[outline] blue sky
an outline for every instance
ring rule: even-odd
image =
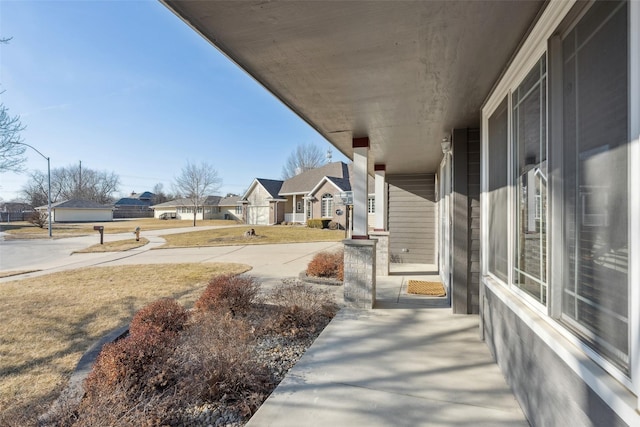
[[[280,102],[157,1],[28,1],[0,0],[0,37],[13,37],[9,44],[0,46],[0,69],[1,99],[12,115],[19,115],[27,128],[22,134],[24,141],[51,158],[52,169],[82,162],[82,167],[116,172],[121,178],[120,194],[150,190],[159,181],[167,191],[185,163],[206,161],[216,169],[223,181],[221,193],[242,193],[255,177],[279,179],[285,159],[299,144],[314,143],[324,150],[331,148],[330,144]],[[17,198],[21,187],[28,181],[28,174],[2,173],[0,177],[0,198],[7,201]],[[29,149],[27,169],[46,171],[46,161]],[[347,159],[333,149],[333,161]]]

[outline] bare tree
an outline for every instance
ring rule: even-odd
[[[193,225],[196,226],[196,219],[199,207],[202,207],[207,195],[218,192],[222,184],[222,180],[218,175],[217,170],[207,163],[203,162],[199,165],[188,162],[182,170],[180,175],[175,178],[175,191],[183,195],[190,201],[193,208]]]
[[[287,179],[306,171],[324,165],[326,162],[326,156],[319,147],[311,143],[307,144],[299,145],[288,157],[282,171],[282,179]]]
[[[107,205],[113,201],[113,194],[118,191],[120,180],[119,176],[113,172],[99,171],[86,168],[82,168],[78,165],[73,165],[66,167],[51,169],[51,202],[74,199],[84,199]],[[22,189],[22,196],[34,206],[40,206],[47,203],[47,174],[40,171],[34,171],[31,175],[30,180]]]
[[[11,116],[7,107],[2,103],[0,103],[0,173],[5,172],[22,172],[23,165],[26,160],[24,154],[27,146],[19,145],[22,141],[20,134],[26,127],[22,124],[19,116]],[[12,38],[0,38],[0,44],[7,44]]]

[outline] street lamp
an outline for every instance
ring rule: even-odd
[[[51,181],[50,162],[50,158],[41,153],[38,149],[26,143],[20,142],[11,142],[14,144],[23,145],[29,147],[35,151],[41,156],[47,160],[48,170],[48,193],[47,197],[48,201],[48,231],[49,237],[52,237],[52,229],[51,206]]]

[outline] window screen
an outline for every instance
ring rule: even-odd
[[[516,226],[515,239],[514,284],[543,304],[547,302],[546,259],[547,249],[546,216],[547,194],[547,180],[546,91],[547,85],[546,56],[543,56],[512,94],[514,160],[515,206],[515,222]]]
[[[563,41],[563,122],[564,152],[563,169],[564,195],[563,226],[566,251],[563,262],[563,284],[562,319],[603,356],[624,369],[628,367],[628,218],[627,145],[628,139],[627,118],[628,112],[627,61],[627,5],[620,2],[595,2],[594,6],[586,13]]]
[[[508,171],[507,153],[508,135],[508,116],[507,97],[489,118],[488,123],[489,140],[488,145],[488,233],[489,237],[488,264],[488,270],[506,283],[508,279],[508,263],[507,259],[508,253],[507,214],[508,210],[507,205],[508,189],[507,185]]]

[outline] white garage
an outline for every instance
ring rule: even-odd
[[[113,220],[113,206],[109,205],[103,205],[92,201],[76,199],[54,203],[51,207],[52,211],[52,222],[101,222]],[[37,208],[37,210],[46,212],[48,208],[46,205]]]
[[[269,225],[270,212],[269,211],[269,206],[253,206],[249,205],[247,208],[247,223],[253,225]]]

